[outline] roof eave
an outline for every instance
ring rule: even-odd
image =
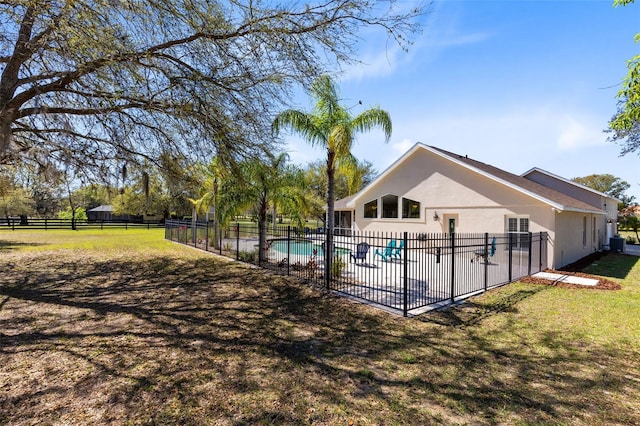
[[[596,194],[600,196],[608,198],[614,200],[618,203],[620,203],[623,201],[612,196],[594,189],[565,178],[563,177],[547,171],[538,167],[534,167],[520,175],[524,177],[532,172],[536,171],[538,172],[559,180],[577,187]]]

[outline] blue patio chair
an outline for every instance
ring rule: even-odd
[[[395,258],[401,258],[404,246],[404,240],[400,240],[399,244],[398,244],[397,248],[394,249],[392,255]]]
[[[489,263],[489,258],[493,257],[495,255],[496,249],[496,237],[494,236],[490,245],[490,246],[487,251],[487,249],[476,251],[474,253],[474,259],[470,260],[473,262],[475,258],[476,261],[482,258],[484,259],[486,263]]]
[[[375,255],[377,255],[381,257],[383,261],[387,261],[387,259],[389,259],[393,258],[393,253],[396,248],[396,241],[395,239],[391,239],[385,248],[381,251],[377,249],[375,251]]]
[[[366,258],[366,256],[370,247],[368,243],[364,242],[362,242],[357,244],[355,253],[351,252],[351,257],[355,263],[357,260],[361,260],[363,263]]]

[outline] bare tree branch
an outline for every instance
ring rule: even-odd
[[[186,158],[221,153],[229,157],[249,155],[268,149],[273,142],[270,132],[271,115],[289,102],[288,96],[295,85],[309,86],[315,77],[342,63],[354,61],[359,30],[364,27],[379,27],[404,48],[419,29],[419,19],[426,9],[421,4],[408,9],[406,2],[363,0],[323,0],[304,5],[287,1],[233,0],[229,1],[149,0],[96,2],[91,0],[48,0],[44,2],[22,0],[13,2],[0,1],[0,21],[4,24],[0,38],[0,162],[29,161],[31,155],[40,161],[50,153],[63,151],[78,164],[95,165],[117,160],[154,159],[158,164],[162,156],[172,155]]]

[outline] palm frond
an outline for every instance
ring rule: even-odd
[[[385,142],[388,142],[391,136],[392,130],[392,122],[389,113],[378,107],[373,107],[362,112],[352,120],[351,125],[355,132],[358,133],[365,132],[377,127],[381,128],[385,135]]]
[[[285,110],[276,116],[272,124],[272,133],[277,136],[281,131],[287,128],[296,134],[307,140],[313,146],[326,144],[326,137],[321,128],[318,127],[315,122],[312,115],[296,110]]]

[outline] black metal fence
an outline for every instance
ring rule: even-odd
[[[157,221],[129,220],[99,220],[95,221],[49,218],[0,218],[0,230],[4,229],[19,230],[43,230],[66,229],[94,229],[117,228],[144,228],[149,229],[164,226],[164,224]]]
[[[322,229],[270,226],[266,229],[265,244],[262,260],[259,254],[259,234],[257,225],[236,223],[220,229],[212,223],[187,221],[166,221],[165,238],[247,262],[285,274],[308,280],[338,292],[401,312],[404,316],[432,307],[450,303],[507,283],[543,270],[547,268],[547,233],[473,234],[429,234],[354,232],[349,235],[334,235],[334,256],[330,273],[324,271],[325,235]]]

